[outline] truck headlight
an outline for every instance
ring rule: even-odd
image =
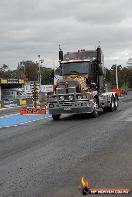
[[[63,101],[64,101],[64,96],[60,96],[60,100]]]
[[[78,95],[78,100],[82,99],[82,95]]]
[[[74,99],[75,98],[71,95],[70,94],[69,99],[70,101]]]
[[[57,97],[55,96],[50,99],[52,102],[57,102]]]
[[[85,95],[83,95],[83,99],[86,99],[88,97]]]
[[[84,99],[87,99],[87,96],[85,95],[78,95],[77,99],[78,97],[78,100]]]
[[[49,96],[47,99],[48,102],[57,102],[57,97],[55,96]]]
[[[49,108],[54,108],[54,104],[49,104]]]

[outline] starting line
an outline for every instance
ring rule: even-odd
[[[34,114],[30,115],[26,115],[14,114],[16,115],[11,115],[4,117],[0,117],[0,128],[7,127],[16,126],[28,123],[33,121],[37,121],[38,120],[47,118],[52,117],[48,114],[36,114],[38,115]]]

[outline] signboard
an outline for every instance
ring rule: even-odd
[[[19,80],[19,84],[24,84],[24,80],[20,79]]]
[[[8,84],[18,84],[19,83],[18,79],[8,79]]]
[[[46,114],[46,108],[33,108],[29,107],[31,108],[20,108],[20,113],[21,115],[28,114]]]
[[[20,79],[0,79],[0,84],[24,84],[24,80]]]
[[[7,80],[6,79],[2,79],[0,80],[1,84],[7,84]]]
[[[46,92],[44,93],[53,92],[53,85],[41,85],[41,92]]]
[[[24,88],[25,93],[31,93],[31,88],[30,84],[26,84],[25,83]]]
[[[24,84],[25,83],[23,79],[0,79],[0,84]]]

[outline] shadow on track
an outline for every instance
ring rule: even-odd
[[[80,120],[84,120],[89,119],[87,120],[92,119],[97,119],[95,118],[93,118],[91,114],[89,113],[84,113],[82,114],[75,114],[69,115],[65,117],[61,117],[59,121],[63,121],[66,120],[64,121],[69,120],[67,121],[71,120],[69,121]],[[104,113],[101,111],[99,111],[99,116],[97,117],[98,119],[99,117],[100,116]]]

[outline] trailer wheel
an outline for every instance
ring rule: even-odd
[[[115,103],[113,95],[111,98],[111,101],[109,109],[110,112],[113,112],[115,108]]]
[[[60,118],[60,114],[56,114],[58,115],[52,115],[53,120],[59,120]]]
[[[114,110],[117,110],[118,106],[118,96],[115,96],[114,103]]]
[[[95,97],[94,102],[94,109],[92,113],[92,117],[95,118],[97,118],[99,113],[98,114],[99,106],[98,101]]]

